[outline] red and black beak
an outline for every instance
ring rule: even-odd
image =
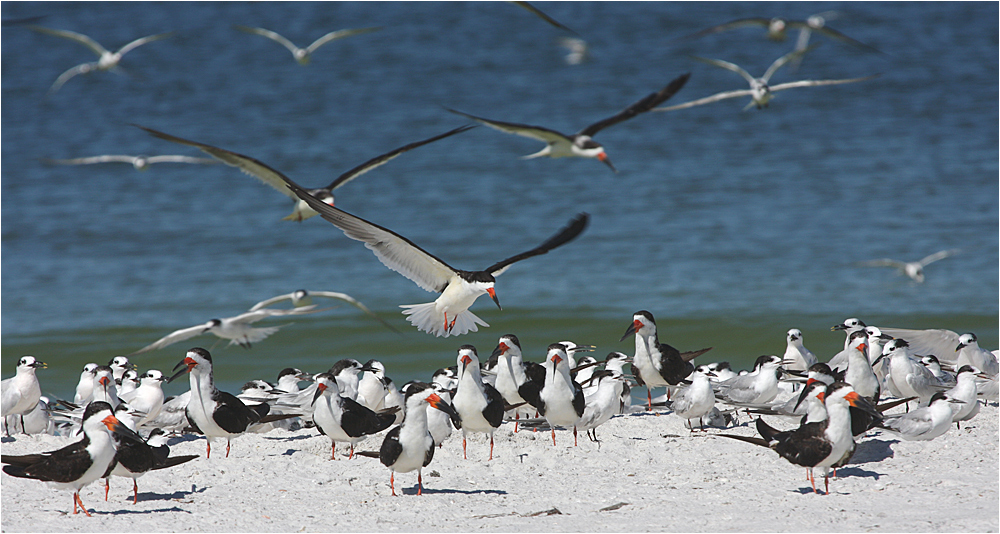
[[[110,431],[126,439],[132,440],[140,443],[144,442],[141,437],[122,423],[113,415],[109,415],[102,420],[102,423],[104,423]]]
[[[190,373],[193,368],[197,366],[197,362],[190,357],[186,357],[186,358],[177,364],[173,369],[175,371],[182,366],[188,366],[184,369],[182,369],[176,373],[167,380],[167,384],[171,382],[183,374]]]
[[[329,387],[322,383],[317,383],[317,389],[314,395],[312,400],[312,404],[314,404],[327,388]]]
[[[491,359],[496,358],[506,352],[509,348],[505,343],[501,342],[494,350],[491,355]]]
[[[631,335],[635,335],[636,331],[643,327],[643,323],[638,320],[634,320],[632,324],[628,328],[623,336],[621,337],[620,342],[623,341]]]
[[[487,291],[491,298],[496,304],[499,307],[497,308],[502,310],[502,308],[500,304],[494,288],[490,287]]]
[[[440,396],[435,393],[431,393],[426,399],[430,406],[443,412],[449,415],[452,420],[459,419],[460,421],[460,417],[457,412],[451,404],[444,401]]]
[[[867,413],[878,419],[882,419],[882,414],[866,399],[855,392],[851,391],[845,395],[845,399],[850,405]]]

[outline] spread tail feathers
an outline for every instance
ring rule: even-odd
[[[446,317],[444,312],[437,311],[435,302],[415,305],[402,305],[404,315],[408,315],[407,320],[421,331],[424,331],[439,337],[457,336],[470,332],[478,332],[477,324],[488,328],[489,324],[479,318],[471,312],[467,310],[460,312],[455,318],[450,314]],[[446,319],[448,324],[451,328],[446,327]],[[454,326],[450,325],[454,320]]]

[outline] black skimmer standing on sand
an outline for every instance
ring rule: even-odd
[[[116,419],[110,405],[104,402],[97,401],[89,404],[84,411],[82,429],[84,435],[83,439],[56,451],[22,456],[1,456],[0,460],[5,466],[2,470],[9,475],[21,478],[30,478],[53,483],[57,488],[73,490],[74,504],[73,513],[76,514],[78,504],[86,515],[91,516],[79,497],[79,489],[102,477],[113,463],[116,453],[115,442],[112,437],[112,432],[127,439],[140,440],[142,439]]]
[[[635,353],[632,364],[633,375],[640,386],[645,385],[647,389],[648,407],[652,410],[651,388],[656,387],[676,386],[694,371],[694,366],[689,362],[696,357],[709,351],[711,347],[695,351],[681,353],[675,348],[667,344],[661,344],[658,340],[655,319],[649,311],[641,310],[634,314],[633,321],[619,341],[623,341],[630,335],[635,335]]]
[[[157,428],[152,431],[146,440],[137,440],[113,436],[116,442],[116,450],[115,461],[104,477],[106,482],[106,501],[108,500],[109,484],[109,479],[111,475],[129,478],[133,479],[133,489],[134,493],[133,504],[137,504],[138,498],[137,479],[149,471],[170,468],[200,457],[196,455],[189,455],[169,457],[169,450],[163,430]],[[116,411],[116,415],[123,424],[131,430],[135,430],[135,420],[122,405]]]
[[[329,373],[321,373],[315,377],[316,389],[313,398],[314,407],[313,420],[318,430],[332,440],[331,460],[335,460],[335,449],[337,441],[350,443],[349,459],[354,457],[354,445],[368,436],[379,432],[391,426],[395,420],[395,413],[377,413],[348,397],[341,396],[335,376]]]
[[[113,369],[108,366],[98,366],[95,371],[95,381],[91,398],[86,402],[101,401],[109,403],[113,408],[117,408],[121,401],[117,394],[117,384],[113,377]]]
[[[317,211],[297,196],[288,185],[295,183],[278,171],[253,158],[213,146],[184,139],[141,126],[135,125],[154,136],[173,142],[198,148],[227,165],[235,167],[247,174],[256,178],[292,199],[296,203],[291,214],[282,220],[301,221],[317,215]],[[388,162],[403,153],[413,149],[467,130],[474,126],[463,126],[430,138],[409,144],[373,158],[342,174],[325,187],[305,190],[311,196],[326,204],[333,206],[335,202],[333,191],[361,175]]]
[[[250,408],[234,395],[218,390],[215,386],[213,376],[212,357],[206,349],[196,347],[188,350],[184,359],[177,364],[173,369],[183,368],[170,378],[169,382],[186,373],[190,374],[190,389],[191,395],[185,411],[188,422],[207,438],[206,458],[210,457],[212,438],[225,438],[227,442],[226,457],[229,455],[231,438],[247,431],[249,425],[266,421],[262,419],[269,412],[269,404],[261,403]]]
[[[493,458],[493,433],[502,424],[505,406],[502,395],[492,386],[483,382],[477,351],[473,345],[464,345],[459,348],[457,357],[458,373],[458,384],[452,403],[459,416],[459,424],[463,434],[463,458],[467,459],[466,446],[466,436],[472,432],[487,433],[490,437],[490,450],[489,461]]]
[[[541,366],[544,370],[544,379],[538,376],[537,367],[534,372],[529,372],[529,379],[519,390],[520,395],[544,417],[551,428],[553,445],[555,446],[555,426],[573,427],[574,439],[574,447],[577,443],[577,425],[586,408],[586,402],[582,387],[571,378],[567,355],[563,343],[553,343],[547,349],[546,360]]]
[[[300,48],[293,44],[290,40],[273,31],[258,27],[249,27],[235,24],[234,28],[243,32],[262,36],[280,44],[290,51],[296,61],[301,65],[308,65],[312,55],[318,48],[331,41],[356,35],[377,31],[381,29],[380,27],[372,27],[352,29],[347,29],[332,31],[325,34],[317,39],[305,48]]]
[[[467,310],[480,295],[488,294],[501,310],[494,288],[495,279],[516,262],[548,252],[576,238],[588,226],[589,214],[582,213],[573,218],[568,225],[539,246],[496,263],[481,271],[466,271],[454,269],[443,261],[427,252],[406,238],[392,231],[338,209],[319,200],[290,180],[286,179],[289,187],[327,220],[343,231],[347,237],[363,242],[384,265],[409,279],[426,291],[442,293],[435,301],[423,304],[401,306],[408,321],[419,329],[440,337],[455,336],[478,330],[477,324],[484,326],[489,325]]]
[[[396,496],[394,488],[394,472],[405,473],[418,470],[418,495],[422,495],[422,468],[428,466],[434,455],[435,441],[428,427],[428,406],[441,411],[452,417],[458,417],[456,411],[436,393],[432,386],[422,383],[411,383],[407,389],[405,417],[400,425],[388,432],[384,439],[379,452],[380,461],[391,470],[390,483],[392,495]]]
[[[868,347],[868,334],[866,330],[858,330],[851,335],[849,346],[847,350],[848,360],[847,368],[844,374],[844,381],[850,384],[858,394],[868,399],[871,403],[876,404],[880,397],[880,386],[879,381],[872,368],[867,355]]]
[[[23,416],[36,408],[41,395],[40,385],[35,374],[36,368],[46,368],[46,364],[31,356],[24,356],[19,359],[15,376],[2,381],[2,417],[5,418],[10,415],[21,416],[22,431],[24,427]]]
[[[495,369],[496,377],[494,386],[502,396],[506,404],[511,406],[522,405],[526,402],[517,391],[526,382],[525,366],[521,349],[518,338],[511,333],[500,337],[498,344],[490,359],[497,358],[497,364]],[[522,408],[514,408],[515,432],[518,432],[518,421],[523,410]]]
[[[604,163],[617,173],[602,145],[591,138],[600,131],[648,111],[667,100],[683,87],[690,76],[689,72],[677,77],[661,90],[648,95],[617,114],[592,124],[575,134],[567,135],[545,127],[498,121],[484,118],[447,108],[448,111],[461,115],[502,132],[531,138],[545,142],[546,146],[540,151],[522,158],[529,159],[540,157],[549,157],[553,158],[572,157],[594,158]]]
[[[779,432],[757,419],[757,428],[763,439],[751,437],[726,434],[719,435],[771,448],[791,463],[809,468],[811,473],[814,468],[824,468],[825,474],[826,493],[829,494],[829,468],[845,464],[853,452],[855,447],[848,408],[852,406],[861,408],[869,412],[874,416],[879,417],[877,410],[847,384],[843,382],[837,382],[827,387],[824,399],[827,415],[822,421],[805,423],[795,430]],[[814,476],[809,476],[815,494],[816,490]]]

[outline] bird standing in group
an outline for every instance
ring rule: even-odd
[[[167,379],[160,370],[148,370],[139,377],[140,383],[139,387],[126,394],[122,394],[121,399],[129,405],[130,409],[143,414],[137,422],[136,426],[140,426],[155,419],[159,414],[165,398],[162,385]]]
[[[0,384],[2,391],[2,417],[12,416],[20,416],[22,432],[24,428],[24,416],[36,408],[41,395],[41,389],[35,373],[37,368],[47,368],[46,364],[31,356],[24,356],[19,359],[14,377],[4,380]]]
[[[619,341],[623,341],[630,335],[635,335],[635,354],[632,360],[632,373],[640,386],[645,385],[647,389],[648,409],[652,411],[651,388],[676,386],[694,371],[694,366],[689,362],[696,357],[709,351],[711,347],[695,351],[681,353],[675,348],[667,344],[661,344],[658,340],[655,320],[650,312],[642,310],[634,314],[633,321]]]
[[[700,365],[694,371],[691,384],[679,390],[674,394],[671,406],[672,410],[687,423],[689,430],[693,431],[693,419],[699,419],[701,430],[705,430],[702,418],[710,413],[715,404],[715,397],[710,378],[717,376],[704,365]]]
[[[490,437],[490,451],[489,460],[492,460],[494,444],[493,435],[495,431],[502,423],[505,406],[502,395],[492,386],[483,382],[477,351],[473,345],[464,345],[459,348],[457,357],[458,375],[458,383],[452,404],[459,417],[458,422],[463,435],[463,458],[467,459],[467,435],[472,432],[487,433]]]
[[[803,345],[803,336],[802,331],[796,328],[791,328],[786,335],[786,350],[784,354],[782,364],[785,369],[789,371],[806,371],[812,365],[819,361],[817,357],[808,349]]]
[[[542,365],[545,370],[544,382],[540,383],[534,379],[527,382],[518,391],[524,399],[538,410],[551,428],[552,442],[555,447],[555,426],[573,427],[574,446],[577,446],[577,425],[586,408],[586,401],[581,386],[571,378],[568,357],[563,343],[552,343],[547,349],[546,360]]]
[[[892,339],[883,348],[883,353],[880,358],[889,358],[889,369],[887,379],[903,397],[917,397],[920,405],[926,405],[935,393],[949,389],[949,387],[934,376],[933,373],[912,356],[909,350],[909,344],[904,339]]]
[[[978,369],[969,365],[963,365],[958,371],[956,378],[956,385],[945,393],[949,399],[961,401],[961,403],[951,403],[952,415],[952,422],[955,422],[957,428],[960,429],[960,422],[970,420],[980,412],[980,404],[977,397],[977,388],[976,379],[982,375]]]
[[[522,405],[512,410],[515,421],[514,433],[518,431],[518,423],[521,413],[524,412],[525,399],[521,397],[518,390],[527,380],[521,347],[518,338],[511,333],[500,337],[497,346],[491,355],[491,359],[497,357],[496,373],[495,388],[502,396],[506,405],[514,406]]]
[[[908,441],[929,441],[946,433],[950,426],[953,416],[953,410],[952,405],[960,405],[965,404],[963,400],[949,398],[945,392],[938,391],[932,395],[927,406],[921,407],[903,414],[886,416],[879,426]]]
[[[390,485],[393,497],[395,496],[394,483],[394,473],[418,470],[418,495],[422,495],[422,468],[428,466],[434,455],[435,441],[428,427],[428,409],[432,408],[457,418],[454,408],[441,398],[429,384],[415,383],[406,392],[406,415],[401,424],[388,432],[384,439],[379,452],[380,461],[391,470]]]
[[[370,435],[375,434],[391,426],[395,420],[395,415],[390,413],[377,413],[352,399],[341,395],[335,376],[329,373],[321,373],[315,377],[317,388],[313,398],[314,405],[313,420],[318,430],[332,440],[331,460],[335,460],[335,449],[337,441],[350,443],[349,459],[354,457],[354,445]]]
[[[617,114],[590,125],[573,135],[568,135],[543,127],[492,120],[447,108],[450,112],[461,115],[502,132],[532,138],[546,143],[545,147],[538,152],[522,157],[522,159],[531,159],[541,157],[559,158],[564,157],[572,157],[593,158],[604,163],[613,171],[617,173],[603,146],[591,138],[600,131],[648,111],[667,100],[683,87],[690,76],[689,72],[677,77],[662,89],[643,98]]]
[[[623,387],[627,379],[619,372],[605,369],[594,372],[590,380],[595,385],[591,395],[585,395],[585,408],[576,426],[580,429],[584,429],[591,441],[600,443],[596,435],[596,428],[609,420],[615,415],[620,413],[621,398],[623,391]]]
[[[778,380],[782,370],[781,366],[782,358],[774,355],[762,355],[755,360],[754,371],[745,375],[740,375],[714,385],[717,399],[728,404],[740,405],[745,404],[760,404],[772,402],[778,394]]]

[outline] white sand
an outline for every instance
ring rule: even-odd
[[[557,447],[552,446],[549,432],[513,431],[507,423],[496,434],[495,460],[487,462],[488,442],[482,435],[469,440],[469,461],[461,458],[461,434],[454,433],[424,472],[424,495],[416,496],[416,473],[396,475],[398,497],[390,496],[388,468],[371,458],[329,460],[330,442],[313,429],[242,436],[234,440],[230,458],[224,458],[225,442],[215,442],[211,459],[200,458],[170,470],[151,473],[139,479],[139,503],[133,506],[131,480],[113,477],[110,500],[105,503],[103,483],[90,484],[80,495],[94,516],[72,515],[71,494],[39,482],[2,475],[2,531],[94,531],[98,532],[231,531],[299,532],[306,531],[984,531],[998,531],[998,409],[990,405],[973,420],[931,442],[901,442],[885,433],[872,433],[861,442],[852,464],[840,471],[829,496],[812,494],[804,468],[792,465],[768,449],[725,438],[690,435],[677,416],[642,414],[614,418],[599,429],[600,449],[581,433],[579,447],[573,447],[570,432],[557,432]],[[51,436],[19,436],[16,441],[4,440],[2,454],[20,454],[56,449],[70,440]],[[205,440],[192,438],[172,445],[172,454],[205,454]],[[362,443],[358,450],[378,450],[382,435]],[[744,416],[743,425],[725,432],[754,435]],[[787,429],[788,423],[771,418],[773,426]],[[601,510],[625,502],[615,510]]]

